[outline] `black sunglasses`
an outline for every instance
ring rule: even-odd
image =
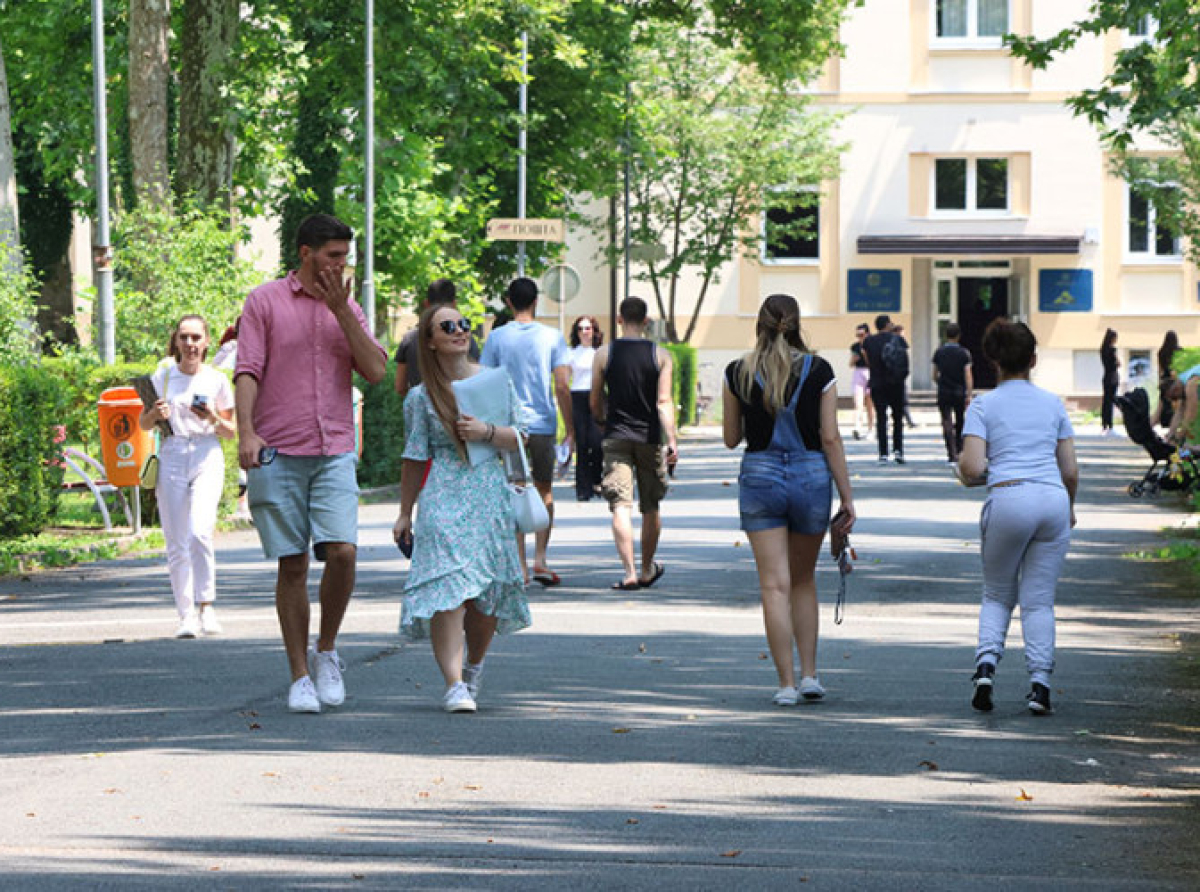
[[[453,335],[456,329],[461,332],[466,333],[471,331],[471,324],[466,318],[461,318],[457,320],[444,320],[438,323],[438,327],[447,335]]]

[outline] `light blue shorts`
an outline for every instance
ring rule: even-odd
[[[290,456],[280,453],[271,463],[248,470],[247,491],[249,507],[266,559],[277,559],[306,553],[310,542],[314,543],[318,559],[323,558],[324,543],[357,543],[358,487],[356,476],[356,460],[353,453],[328,456]]]
[[[831,514],[831,477],[824,454],[820,452],[783,452],[768,450],[744,454],[739,477],[739,507],[742,529],[748,533],[784,527],[791,533],[811,535],[822,533],[828,528]]]

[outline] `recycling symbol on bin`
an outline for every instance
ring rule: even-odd
[[[111,420],[109,424],[109,432],[113,439],[118,441],[122,441],[130,439],[132,432],[131,416],[124,414],[117,414]]]
[[[132,457],[134,452],[133,445],[129,440],[119,442],[116,448],[116,454],[119,459],[126,460]]]

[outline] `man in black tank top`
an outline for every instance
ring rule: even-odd
[[[603,476],[601,490],[611,509],[613,535],[625,574],[613,589],[630,590],[653,585],[665,570],[654,558],[661,531],[660,503],[667,490],[667,464],[674,466],[677,450],[672,393],[672,364],[669,352],[644,337],[648,305],[641,298],[629,297],[620,304],[618,320],[622,336],[599,350],[594,361],[590,403],[593,416],[603,423]],[[635,559],[631,517],[635,486],[642,519],[640,574]]]

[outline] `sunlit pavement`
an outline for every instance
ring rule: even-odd
[[[674,490],[664,506],[663,579],[652,590],[612,592],[620,575],[603,502],[577,503],[571,484],[559,484],[551,564],[564,578],[560,588],[530,590],[535,625],[492,650],[477,715],[440,712],[441,682],[427,644],[400,644],[395,633],[406,565],[389,538],[395,501],[363,507],[358,591],[340,642],[349,693],[345,706],[318,716],[286,713],[287,675],[273,609],[273,567],[262,560],[253,531],[224,534],[219,541],[221,638],[175,642],[173,608],[161,556],[0,581],[0,886],[7,888],[628,888],[1033,889],[1195,889],[1197,772],[1196,693],[1177,671],[1180,635],[1197,631],[1194,603],[1158,564],[1125,557],[1155,547],[1157,529],[1183,519],[1179,502],[1131,500],[1124,489],[1150,462],[1128,441],[1080,430],[1080,519],[1059,594],[1055,716],[1029,716],[1018,620],[998,678],[996,712],[981,717],[968,707],[979,578],[977,518],[984,493],[960,488],[947,467],[936,428],[908,431],[907,465],[877,465],[872,440],[848,441],[859,516],[844,624],[833,624],[834,566],[823,558],[821,674],[827,701],[788,710],[770,705],[775,682],[762,633],[752,555],[736,522],[736,460],[713,430],[694,432],[684,441]]]

